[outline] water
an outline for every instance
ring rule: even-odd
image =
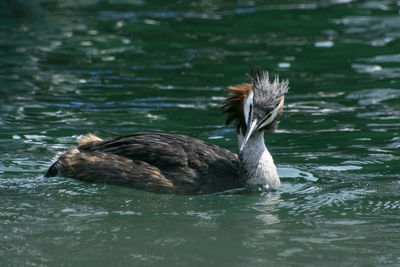
[[[400,49],[400,2],[395,0],[265,1],[170,1],[166,2],[138,0],[42,1],[16,1],[0,0],[0,226],[0,266],[298,266],[400,266],[400,152]],[[229,85],[245,82],[249,63],[261,66],[290,80],[290,90],[279,129],[266,137],[266,142],[277,163],[282,182],[280,191],[204,196],[159,195],[122,187],[86,183],[64,178],[42,179],[43,174],[57,154],[75,146],[77,137],[90,132],[105,137],[122,135],[138,131],[155,131],[186,134],[235,151],[235,134],[230,126],[225,126],[217,108]]]

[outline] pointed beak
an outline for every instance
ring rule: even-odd
[[[243,152],[242,151],[249,139],[257,128],[257,121],[256,119],[251,122],[249,127],[247,127],[247,131],[246,132],[242,143],[239,149],[239,153]]]

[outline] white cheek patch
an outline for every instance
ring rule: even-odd
[[[246,124],[247,124],[250,114],[250,105],[253,105],[253,98],[254,94],[253,91],[250,91],[250,93],[247,98],[244,105],[244,117]]]
[[[277,107],[273,110],[271,111],[270,116],[269,118],[258,127],[259,129],[264,127],[269,124],[276,118],[279,111],[281,109],[284,102],[282,100]]]

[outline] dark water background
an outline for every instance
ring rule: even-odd
[[[43,1],[0,0],[0,266],[359,266],[400,266],[400,135],[400,2],[395,0],[336,0],[314,1],[298,0],[244,1],[67,0]],[[266,143],[274,157],[283,183],[279,191],[232,195],[192,196],[159,195],[120,187],[86,183],[64,178],[42,179],[43,174],[57,154],[76,145],[76,137],[92,132],[104,138],[140,131],[156,131],[186,134],[236,151],[235,133],[230,126],[224,126],[218,107],[226,92],[226,86],[247,81],[248,63],[256,64],[290,81],[290,93],[287,97],[285,112],[277,131],[266,135]]]

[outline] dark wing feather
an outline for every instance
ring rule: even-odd
[[[167,192],[174,192],[172,182],[162,175],[159,169],[142,161],[134,161],[114,154],[97,151],[87,152],[80,152],[75,149],[62,154],[59,158],[57,162],[58,171],[62,176],[74,178],[88,182],[98,182],[129,186],[150,191]]]
[[[187,136],[155,133],[139,133],[103,141],[92,142],[78,147],[74,160],[82,162],[83,167],[92,157],[92,162],[98,162],[91,165],[92,171],[86,175],[95,177],[92,181],[113,183],[116,176],[124,176],[123,183],[133,180],[132,187],[143,188],[149,182],[145,174],[152,175],[157,186],[153,186],[154,190],[146,188],[150,191],[184,193],[210,193],[240,187],[241,183],[239,176],[239,162],[236,155],[227,150]],[[61,167],[60,170],[62,175],[79,179],[80,174],[74,174],[66,171],[74,168]],[[94,175],[100,171],[100,165],[105,177],[111,175],[115,178],[106,180],[100,175]],[[125,163],[121,167],[115,168],[120,165],[116,161]],[[160,190],[161,186],[165,186],[165,190]],[[99,163],[99,161],[107,161],[108,163]],[[68,166],[66,163],[60,166]],[[80,171],[85,172],[81,167]]]

